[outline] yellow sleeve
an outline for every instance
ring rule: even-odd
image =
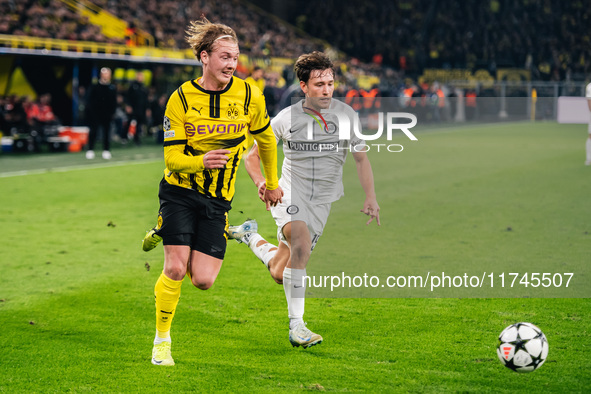
[[[184,127],[185,117],[186,111],[185,107],[186,103],[183,99],[181,87],[179,88],[170,97],[166,107],[163,125],[164,135],[164,153],[165,165],[169,171],[185,173],[196,173],[204,170],[203,160],[203,156],[189,156],[184,153],[184,149],[187,143],[187,138]]]
[[[255,86],[251,85],[252,89],[252,98],[249,110],[252,114],[250,127],[250,131],[257,143],[265,175],[267,189],[272,190],[278,188],[277,161],[277,144],[275,136],[270,125],[270,120],[266,108],[264,97],[259,89]]]
[[[191,156],[184,154],[184,145],[164,146],[164,154],[165,164],[168,170],[175,172],[186,173],[193,173],[202,172],[205,168],[203,162],[203,155]]]
[[[265,131],[257,134],[253,135],[257,143],[265,175],[267,189],[272,190],[276,189],[278,186],[277,163],[277,145],[274,133],[273,134],[270,124]]]

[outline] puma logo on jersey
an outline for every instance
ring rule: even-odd
[[[202,106],[198,111],[195,107],[191,107],[192,109],[199,113],[199,115],[201,115],[201,111],[203,108]]]

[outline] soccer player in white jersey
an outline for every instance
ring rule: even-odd
[[[585,165],[591,165],[591,83],[589,83],[586,87],[586,96],[590,113],[589,125],[588,126],[589,137],[586,142],[586,158]]]
[[[295,65],[295,71],[306,98],[280,112],[272,121],[272,128],[278,142],[283,140],[284,159],[279,183],[285,194],[281,203],[270,209],[278,228],[279,245],[275,246],[258,235],[256,221],[250,220],[241,225],[229,227],[229,237],[245,243],[265,265],[276,282],[283,285],[286,297],[290,322],[289,339],[294,347],[301,346],[305,348],[321,343],[323,338],[307,328],[303,320],[305,301],[305,284],[306,267],[312,251],[323,231],[329,215],[331,204],[343,195],[342,173],[347,153],[352,152],[356,164],[359,179],[366,196],[361,212],[370,216],[367,225],[375,219],[379,226],[379,206],[376,199],[372,168],[365,152],[355,150],[355,146],[365,144],[351,132],[351,139],[340,140],[338,129],[339,122],[335,112],[347,116],[351,122],[358,121],[352,108],[332,97],[334,89],[334,65],[324,53],[314,52],[300,56]],[[266,188],[265,179],[261,171],[258,147],[256,143],[245,159],[246,168],[262,197]],[[314,132],[310,136],[310,126]]]

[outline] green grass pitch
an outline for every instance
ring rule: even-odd
[[[365,226],[366,217],[359,213],[363,198],[351,158],[345,166],[346,197],[334,204],[331,217],[309,264],[309,274],[366,273],[377,276],[446,271],[454,274],[510,271],[575,272],[572,291],[521,289],[521,294],[507,289],[491,295],[479,289],[454,293],[425,294],[416,289],[343,289],[334,293],[316,287],[307,302],[305,319],[311,329],[323,335],[325,343],[306,350],[289,346],[284,293],[245,246],[230,241],[222,270],[213,288],[203,293],[185,281],[172,329],[174,368],[151,366],[150,359],[155,326],[153,288],[163,264],[162,246],[147,254],[139,246],[145,231],[156,222],[157,188],[163,169],[160,147],[128,148],[114,151],[114,160],[106,166],[90,165],[81,154],[0,155],[0,224],[2,239],[0,262],[0,392],[137,392],[234,391],[503,392],[586,392],[591,386],[591,309],[588,260],[591,237],[591,168],[583,166],[586,127],[551,123],[514,123],[418,131],[416,143],[398,135],[392,143],[404,144],[404,152],[387,154],[370,151],[383,226]],[[502,366],[496,356],[497,335],[509,324],[525,320],[539,326],[549,339],[550,351],[546,363],[535,373],[517,374]],[[256,191],[242,167],[230,219],[236,224],[251,216],[258,220],[261,234],[271,241],[275,236],[274,222],[256,196]]]

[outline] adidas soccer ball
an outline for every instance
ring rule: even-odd
[[[499,337],[499,344],[497,348],[497,354],[501,362],[507,367],[517,372],[532,372],[541,366],[545,361],[547,357],[549,349],[548,341],[540,329],[531,323],[522,322],[510,325],[502,331]]]

